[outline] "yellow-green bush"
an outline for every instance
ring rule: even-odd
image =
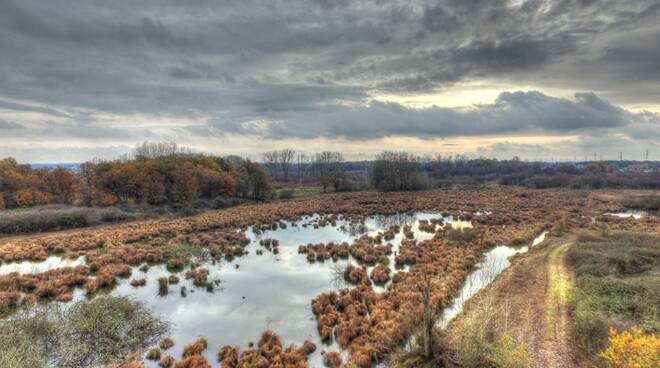
[[[625,331],[618,333],[615,328],[610,330],[609,345],[599,356],[608,368],[635,368],[660,367],[660,336],[654,334],[644,335],[639,328],[632,328],[631,332]]]

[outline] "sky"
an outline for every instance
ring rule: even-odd
[[[504,159],[516,156],[531,160],[572,160],[590,157],[642,159],[647,148],[651,159],[660,159],[660,2],[656,0],[391,0],[187,0],[84,0],[0,0],[0,157],[13,156],[21,162],[79,162],[93,158],[112,158],[124,153],[141,141],[174,141],[202,152],[222,155],[236,154],[257,159],[266,150],[288,148],[310,153],[325,150],[341,151],[350,160],[368,159],[384,149],[405,150],[420,154],[485,156]]]

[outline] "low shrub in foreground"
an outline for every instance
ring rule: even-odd
[[[626,368],[649,367],[660,367],[660,336],[656,335],[644,335],[638,328],[633,328],[631,332],[625,331],[619,334],[615,329],[611,329],[609,340],[610,344],[608,348],[598,355],[605,363],[608,368]]]
[[[102,366],[112,363],[120,362],[133,352],[142,351],[157,342],[169,329],[167,323],[156,318],[142,305],[125,298],[104,296],[77,302],[67,309],[55,303],[38,306],[32,309],[22,311],[7,319],[0,321],[0,366],[26,368],[52,366],[61,367],[79,367]]]
[[[514,339],[508,330],[510,326],[511,312],[507,307],[497,304],[491,295],[476,298],[471,306],[471,313],[456,321],[452,327],[452,334],[447,336],[450,345],[460,363],[460,367],[471,368],[491,367],[504,368],[525,368],[533,366],[532,360],[527,346],[524,341],[518,341]]]

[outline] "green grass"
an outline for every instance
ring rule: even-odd
[[[280,199],[287,199],[305,197],[310,196],[317,195],[322,193],[322,187],[318,186],[301,186],[299,187],[286,187],[280,188],[275,191],[275,198]]]
[[[579,236],[577,242],[567,253],[567,261],[575,272],[577,289],[573,299],[574,335],[579,352],[585,360],[590,360],[606,346],[610,327],[627,330],[634,326],[641,328],[646,333],[660,333],[660,320],[658,313],[660,306],[660,237],[647,234],[624,232],[600,233],[590,233]]]

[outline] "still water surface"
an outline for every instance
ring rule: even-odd
[[[171,336],[177,344],[164,353],[180,358],[184,345],[203,335],[209,341],[209,349],[204,353],[210,362],[215,362],[217,349],[225,344],[246,348],[250,342],[256,343],[264,330],[271,329],[279,335],[285,344],[301,344],[307,339],[316,344],[317,349],[309,358],[311,367],[323,367],[321,350],[339,349],[336,345],[325,345],[320,341],[310,301],[319,294],[346,286],[337,275],[349,263],[358,264],[355,259],[309,263],[304,254],[298,254],[298,246],[309,243],[350,242],[364,234],[374,235],[387,229],[392,225],[411,225],[417,241],[432,238],[433,234],[419,231],[419,220],[441,219],[456,228],[472,227],[470,221],[460,221],[434,213],[416,212],[418,213],[368,217],[360,227],[343,220],[338,220],[336,226],[314,227],[313,223],[319,219],[317,215],[305,217],[295,223],[285,221],[287,227],[256,234],[251,228],[245,233],[251,241],[247,248],[248,254],[230,261],[204,262],[200,266],[209,269],[209,279],[219,281],[214,293],[194,286],[192,281],[184,278],[185,271],[179,272],[180,282],[170,286],[167,295],[158,295],[158,278],[172,275],[163,265],[152,266],[145,273],[135,266],[131,278],[120,280],[110,294],[120,296],[127,296],[143,303],[157,315],[171,323]],[[0,274],[17,271],[22,273],[39,272],[54,268],[84,263],[84,258],[65,260],[50,256],[46,261],[3,264],[0,268]],[[279,254],[271,253],[258,244],[264,238],[278,239],[279,243]],[[393,240],[383,242],[393,244],[393,251],[397,252],[404,234],[401,230]],[[146,278],[147,286],[134,288],[129,282],[134,278]],[[83,290],[76,290],[73,302],[85,298]],[[383,291],[387,285],[374,286],[375,291]],[[180,291],[184,285],[188,292],[184,298]],[[394,267],[394,252],[391,256],[390,267]],[[157,363],[147,361],[148,366],[157,367]],[[264,250],[262,255],[256,254],[258,249]]]

